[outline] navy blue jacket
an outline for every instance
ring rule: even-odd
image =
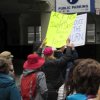
[[[19,92],[15,84],[15,83],[14,79],[10,76],[6,74],[0,73],[0,100],[21,100],[21,97]]]

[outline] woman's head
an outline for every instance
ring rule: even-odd
[[[100,66],[99,62],[95,61],[97,60],[89,59],[90,58],[86,59],[85,59],[80,62],[75,68],[73,72],[73,82],[75,89],[75,90],[77,93],[81,93],[89,95],[91,94],[92,95],[96,95],[99,87],[100,81]]]
[[[8,60],[11,65],[12,63],[13,57],[14,57],[11,53],[10,51],[4,51],[0,53],[0,57],[4,58]]]
[[[9,73],[9,63],[7,59],[3,58],[0,57],[0,72],[3,73]]]
[[[43,52],[44,55],[47,56],[51,56],[53,53],[52,47],[46,47]]]
[[[44,48],[43,52],[45,59],[55,59],[54,55],[54,51],[53,51],[52,47],[45,47],[45,50]]]
[[[37,53],[32,53],[34,54],[29,54],[27,57],[27,59],[23,65],[24,70],[33,70],[40,69],[45,62],[44,58],[40,57]]]

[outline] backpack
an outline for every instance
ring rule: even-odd
[[[36,73],[32,73],[26,76],[23,76],[22,74],[21,83],[21,93],[23,100],[30,100],[34,98],[36,94]]]

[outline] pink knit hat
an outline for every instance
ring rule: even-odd
[[[51,56],[53,52],[52,47],[46,47],[43,52],[44,55],[47,56]]]

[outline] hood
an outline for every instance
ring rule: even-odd
[[[14,79],[10,76],[5,74],[1,74],[0,72],[0,89],[1,87],[4,88],[10,86],[14,84],[15,84],[15,83]]]
[[[37,70],[24,70],[23,73],[24,76],[26,76],[32,73],[37,72]]]

